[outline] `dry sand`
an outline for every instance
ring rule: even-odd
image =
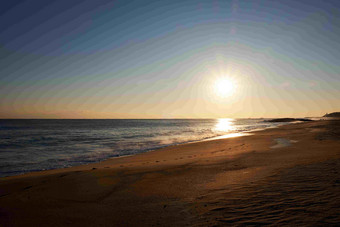
[[[340,120],[299,123],[283,126],[279,128],[260,131],[248,136],[179,145],[133,156],[111,159],[100,163],[63,169],[40,172],[0,179],[0,226],[175,226],[217,226],[250,224],[255,225],[271,224],[276,225],[340,225]]]

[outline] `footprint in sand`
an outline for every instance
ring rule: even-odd
[[[34,186],[28,186],[24,188],[22,189],[25,190],[32,188]]]

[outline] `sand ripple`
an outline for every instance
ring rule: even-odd
[[[340,160],[333,160],[318,164],[313,164],[305,166],[301,166],[290,169],[250,186],[245,186],[239,189],[244,192],[235,197],[229,197],[227,193],[219,197],[219,200],[208,204],[212,208],[201,221],[208,221],[204,225],[254,225],[309,225],[336,226],[340,221],[339,212],[340,214],[340,180],[338,171],[340,166]]]

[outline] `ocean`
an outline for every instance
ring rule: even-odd
[[[96,119],[89,120],[85,119],[74,120],[68,119],[61,120],[35,119],[22,119],[18,120],[15,119],[11,120],[0,120],[0,177],[23,174],[29,172],[68,167],[102,161],[109,158],[135,154],[161,148],[166,146],[210,139],[241,135],[246,132],[282,125],[288,123],[274,123],[266,122],[265,119],[157,119],[153,120],[121,119],[106,119],[102,120]]]

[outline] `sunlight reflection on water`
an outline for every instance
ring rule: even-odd
[[[251,135],[251,133],[239,132],[234,132],[237,131],[237,128],[234,122],[235,122],[235,119],[227,118],[220,118],[222,119],[217,119],[217,122],[215,126],[215,131],[225,132],[229,132],[228,134],[215,137],[206,139],[204,140],[212,140],[230,138],[244,136]],[[232,132],[234,133],[231,133]]]
[[[215,130],[218,131],[229,132],[235,130],[234,121],[236,120],[228,118],[224,118],[222,119],[218,119],[218,121],[215,127]]]

